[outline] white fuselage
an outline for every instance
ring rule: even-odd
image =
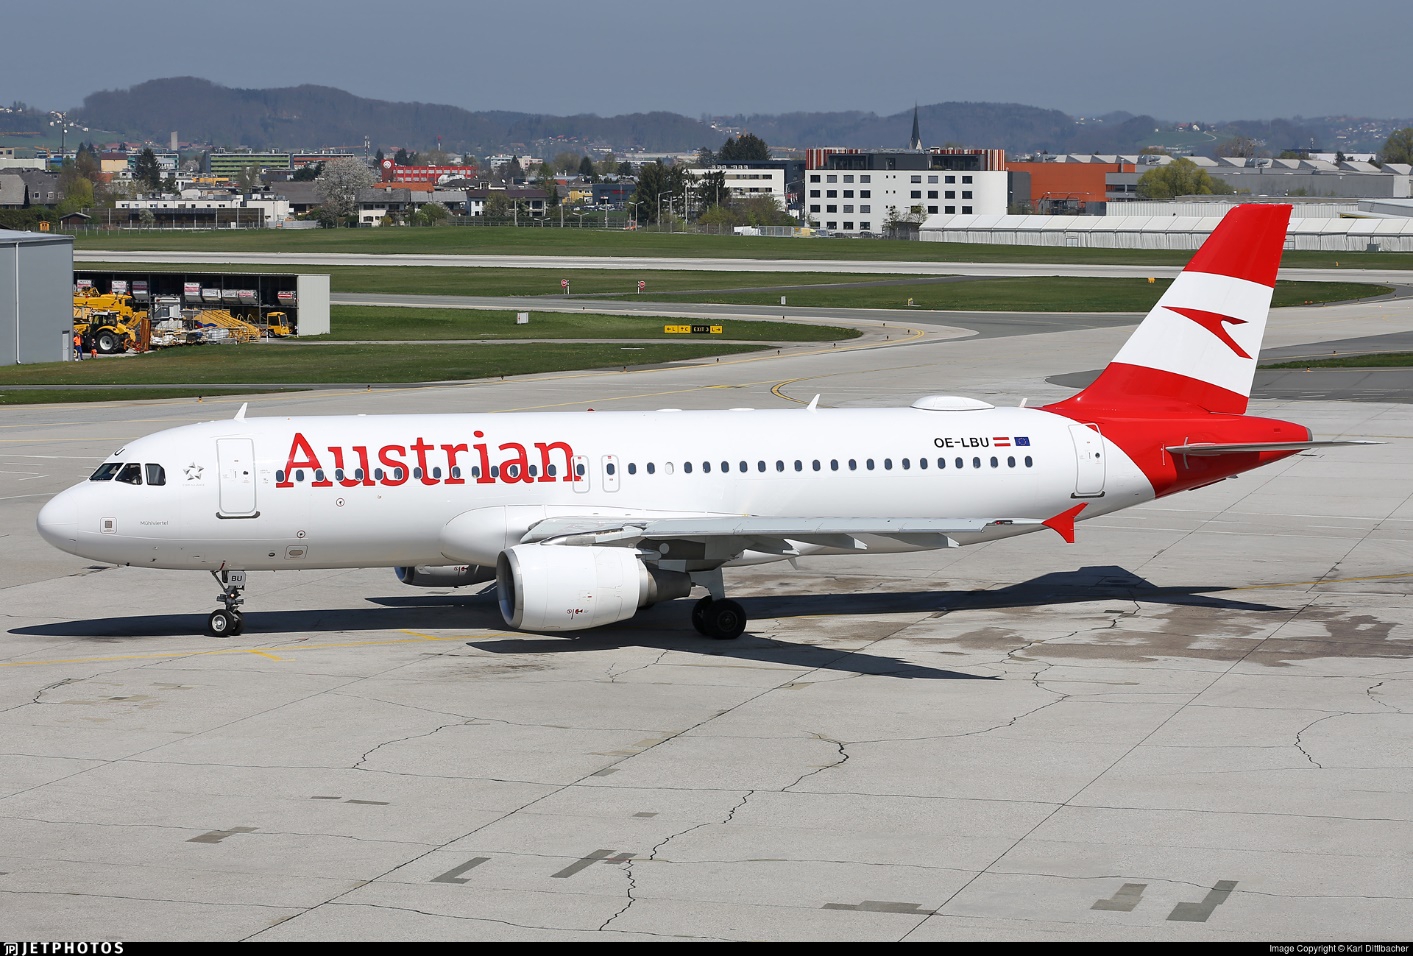
[[[55,546],[91,559],[126,565],[178,569],[272,569],[489,564],[540,518],[585,515],[743,515],[780,517],[1047,518],[1085,502],[1084,519],[1150,500],[1154,489],[1125,453],[1090,429],[1048,411],[1015,407],[944,411],[915,409],[681,411],[234,419],[181,427],[132,441],[108,462],[161,466],[164,485],[93,479],[61,493],[41,512],[40,531]],[[962,545],[1037,529],[1036,525],[1001,525],[956,539]],[[868,550],[895,551],[937,546],[880,538]],[[732,564],[781,558],[744,552]],[[831,553],[831,548],[802,544],[797,553]]]

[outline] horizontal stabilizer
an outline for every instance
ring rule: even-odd
[[[1185,456],[1206,457],[1230,454],[1242,454],[1287,451],[1298,451],[1329,446],[1372,445],[1384,444],[1383,442],[1355,440],[1331,440],[1325,441],[1268,442],[1223,444],[1217,443],[1197,443],[1184,445],[1168,446],[1165,450],[1174,455]]]

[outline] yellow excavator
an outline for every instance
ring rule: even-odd
[[[75,332],[91,340],[96,351],[104,355],[120,353],[127,350],[146,351],[150,342],[150,327],[147,311],[133,310],[131,296],[119,293],[100,294],[91,288],[73,294],[73,327]]]

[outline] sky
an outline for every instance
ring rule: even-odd
[[[671,111],[689,116],[848,110],[893,114],[921,104],[955,101],[1014,102],[1086,116],[1121,110],[1176,121],[1346,115],[1400,118],[1413,114],[1406,67],[1413,6],[1406,0],[1363,0],[1349,5],[1310,0],[1190,0],[1155,5],[1133,0],[1020,0],[956,3],[945,0],[722,0],[691,4],[614,0],[485,4],[455,0],[319,3],[257,0],[211,5],[149,0],[0,1],[11,37],[0,65],[0,104],[19,100],[44,109],[74,108],[93,90],[127,88],[148,79],[191,75],[233,87],[260,88],[319,83],[371,98],[563,115]],[[47,39],[32,43],[15,42],[21,35]],[[79,36],[108,35],[101,44]]]

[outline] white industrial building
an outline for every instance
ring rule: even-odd
[[[946,154],[939,151],[848,151],[818,150],[818,156],[811,155],[805,177],[804,211],[812,223],[827,233],[842,235],[880,234],[900,222],[922,223],[929,216],[1001,215],[1007,210],[1011,178],[1005,170],[983,168],[987,158],[980,153]]]
[[[724,184],[733,199],[749,199],[764,195],[771,195],[782,209],[787,207],[787,188],[786,163],[763,164],[756,166],[742,163],[688,168],[687,173],[700,179],[710,174],[721,173],[724,178]]]
[[[0,366],[61,361],[67,358],[71,349],[73,266],[73,238],[68,236],[0,230]]]
[[[1163,214],[1086,216],[963,215],[930,217],[919,230],[920,241],[1097,248],[1125,248],[1195,250],[1213,232],[1231,203],[1177,203],[1210,207],[1204,215]],[[1306,209],[1297,207],[1288,229],[1285,248],[1293,250],[1348,251],[1413,251],[1413,215],[1378,211],[1375,206],[1393,207],[1393,201],[1360,201],[1356,212],[1334,217],[1302,214]],[[1118,211],[1126,211],[1126,203]]]

